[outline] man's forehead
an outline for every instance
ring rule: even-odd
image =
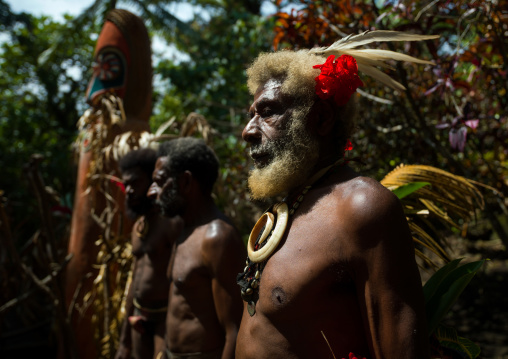
[[[276,79],[272,78],[273,79],[269,79],[266,83],[265,81],[264,88],[267,89],[272,89],[279,88],[282,86],[282,82],[280,79]]]
[[[269,80],[259,86],[256,92],[255,97],[257,98],[261,97],[268,98],[273,98],[277,95],[278,95],[282,86],[282,81],[275,79],[269,79]]]
[[[122,172],[122,178],[125,179],[130,179],[139,177],[142,172],[143,172],[141,168],[139,167],[134,167]]]
[[[159,157],[156,162],[155,167],[156,170],[160,170],[164,168],[169,162],[169,157],[167,156],[162,156],[164,157]]]

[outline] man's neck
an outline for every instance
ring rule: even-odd
[[[154,220],[160,217],[160,211],[157,206],[152,206],[149,210],[148,209],[144,215],[147,220]]]
[[[214,216],[216,212],[216,207],[212,198],[209,194],[208,196],[199,196],[193,199],[187,200],[187,206],[184,213],[182,217],[185,227],[196,227],[209,222]]]
[[[327,156],[317,162],[307,179],[299,186],[289,191],[288,195],[286,197],[288,201],[293,200],[295,196],[298,196],[306,187],[310,186],[315,187],[317,183],[323,180],[323,178],[328,176],[333,169],[334,168],[345,162],[331,156]]]

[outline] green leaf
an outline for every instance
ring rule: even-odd
[[[436,330],[435,336],[439,341],[441,346],[452,350],[457,353],[462,357],[472,359],[474,359],[478,357],[481,351],[480,347],[475,343],[468,339],[458,336],[456,330],[453,328],[440,325]]]
[[[477,358],[480,354],[481,350],[480,346],[470,340],[466,338],[460,337],[458,337],[459,340],[462,345],[462,346],[466,348],[470,354],[471,358],[473,359]]]
[[[432,26],[431,34],[432,33],[437,33],[440,31],[444,31],[448,30],[452,31],[456,29],[455,28],[453,24],[450,24],[443,21],[444,22],[440,22]]]
[[[439,323],[465,288],[470,281],[474,275],[474,273],[470,273],[462,277],[455,281],[446,293],[443,294],[438,300],[434,300],[430,302],[427,308],[427,316],[429,335],[432,334],[437,327]]]
[[[405,197],[423,187],[431,184],[428,182],[413,182],[408,184],[400,186],[392,191],[399,199],[401,199]]]
[[[429,336],[436,329],[439,323],[449,310],[479,269],[483,264],[484,260],[472,262],[452,270],[440,280],[433,294],[426,302],[426,308]]]
[[[454,282],[458,280],[462,277],[467,274],[474,274],[480,269],[483,264],[485,260],[477,261],[465,264],[451,271],[442,281],[439,287],[438,291],[435,295],[439,293],[439,292],[443,293],[448,290],[448,289]]]
[[[425,296],[425,300],[426,306],[430,300],[435,293],[438,287],[443,280],[451,271],[455,269],[463,258],[459,258],[452,261],[447,264],[439,269],[436,273],[429,278],[423,288],[424,296]]]

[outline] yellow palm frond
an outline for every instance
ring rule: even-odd
[[[431,186],[426,186],[419,189],[414,193],[425,207],[432,213],[447,221],[454,217],[470,220],[476,209],[483,209],[484,205],[483,196],[473,182],[465,178],[431,166],[419,165],[404,165],[402,164],[386,175],[381,182],[384,186],[390,189],[394,189],[406,184],[414,182],[428,182]]]
[[[416,243],[430,251],[446,262],[451,260],[442,244],[438,241],[437,234],[431,227],[425,224],[433,219],[437,219],[448,228],[460,228],[459,220],[466,222],[473,218],[477,209],[483,209],[484,205],[483,196],[475,185],[476,183],[465,178],[431,166],[419,165],[405,165],[401,164],[383,178],[380,183],[392,191],[402,186],[417,182],[425,182],[431,184],[420,188],[402,200],[409,226],[413,235],[413,239]],[[435,266],[431,259],[426,256],[422,251],[417,250],[416,255],[421,258],[428,265]],[[425,217],[428,221],[419,221]]]

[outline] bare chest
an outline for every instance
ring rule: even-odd
[[[285,235],[277,250],[267,261],[263,271],[259,287],[259,300],[256,307],[267,316],[283,318],[323,310],[329,311],[328,306],[333,306],[337,301],[337,297],[351,296],[354,292],[351,273],[343,249],[343,243],[347,238],[346,234],[336,233],[331,225],[319,213],[309,213],[299,216],[288,224]]]
[[[202,253],[202,245],[201,236],[195,233],[191,235],[184,241],[175,245],[175,251],[170,265],[168,269],[168,277],[178,291],[182,291],[202,285],[205,280],[209,277],[208,272],[203,260]]]
[[[158,221],[147,221],[142,223],[137,222],[133,228],[132,233],[132,253],[139,258],[145,255],[156,258],[157,257],[167,257],[171,251],[172,234],[168,232],[166,228]]]

